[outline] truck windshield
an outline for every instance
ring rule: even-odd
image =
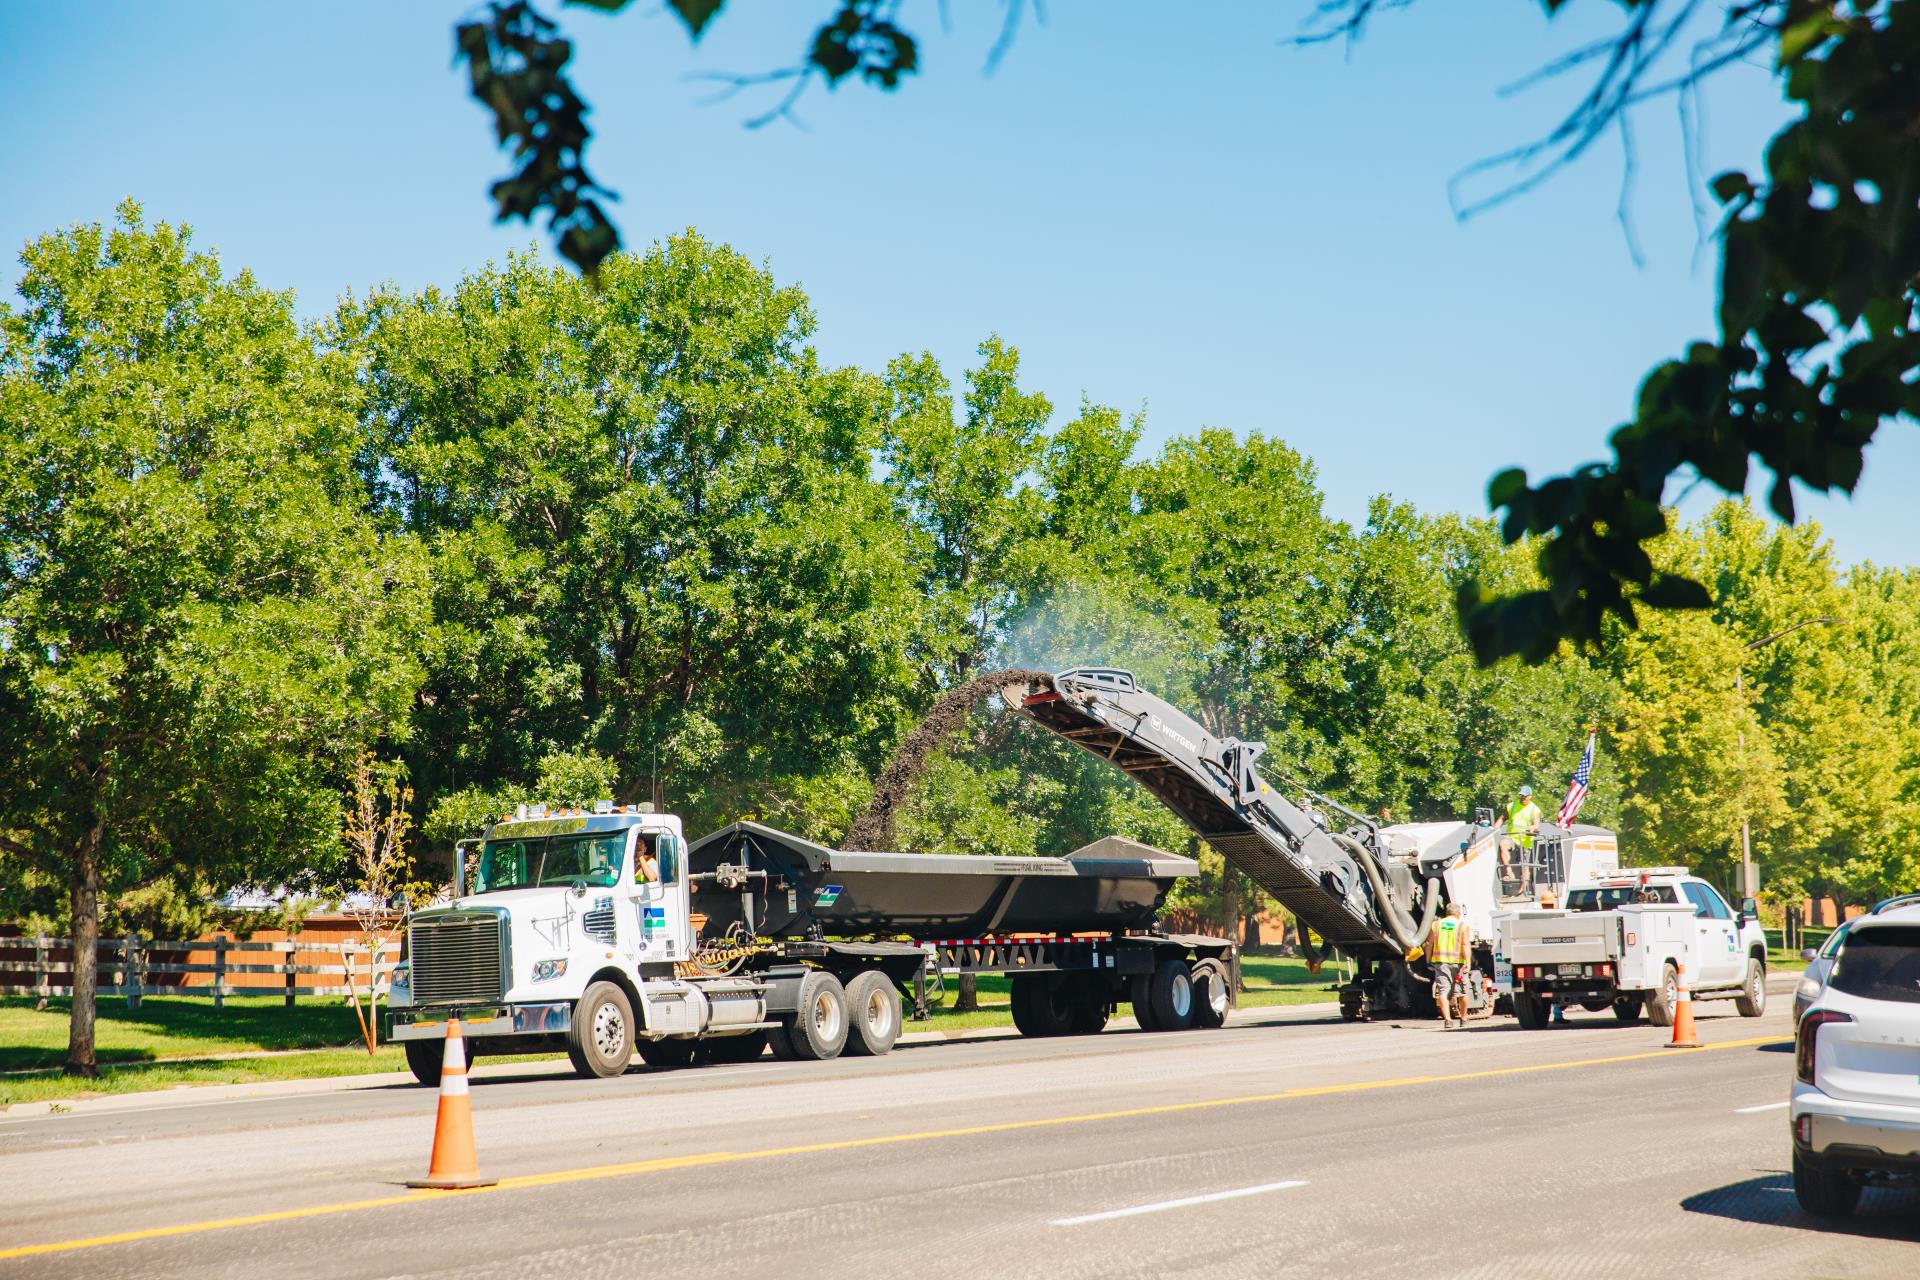
[[[558,836],[549,838],[487,841],[483,846],[477,863],[474,893],[485,893],[535,885],[564,884],[580,879],[592,886],[611,886],[617,884],[627,836],[625,831],[605,833]]]
[[[610,886],[617,883],[626,841],[626,831],[603,834],[554,837],[550,839],[540,878],[540,884],[567,883],[579,878],[594,886]]]
[[[1608,910],[1639,901],[1642,890],[1636,885],[1613,887],[1589,887],[1570,890],[1567,896],[1566,904],[1568,911],[1585,912]],[[1645,891],[1650,901],[1670,904],[1676,902],[1675,893],[1670,886],[1651,885]]]

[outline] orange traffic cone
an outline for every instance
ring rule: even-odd
[[[408,1181],[407,1186],[416,1188],[461,1189],[494,1185],[496,1180],[479,1176],[470,1105],[466,1055],[458,1019],[449,1019],[445,1043],[436,1126],[428,1174],[425,1179]]]
[[[1688,987],[1684,963],[1677,965],[1677,998],[1673,1022],[1673,1035],[1667,1047],[1699,1047],[1696,1031],[1691,999]]]

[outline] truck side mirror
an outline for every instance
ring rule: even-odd
[[[1742,923],[1758,918],[1757,900],[1752,897],[1745,897],[1740,900],[1738,914]]]

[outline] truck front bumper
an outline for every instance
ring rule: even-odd
[[[472,1038],[524,1035],[562,1034],[570,1029],[573,1009],[572,1002],[456,1007],[405,1008],[392,1011],[391,1040],[400,1041],[443,1038],[450,1018],[459,1018],[463,1037]]]

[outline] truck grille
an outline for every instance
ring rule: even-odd
[[[616,940],[616,924],[612,898],[603,898],[598,900],[593,908],[583,913],[581,918],[583,930],[587,936],[612,945]]]
[[[501,921],[490,914],[447,916],[415,920],[411,928],[409,945],[413,998],[417,1004],[445,1004],[496,1001],[503,997]]]

